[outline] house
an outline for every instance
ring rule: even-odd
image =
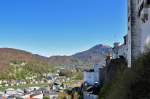
[[[99,65],[98,66],[97,64],[93,66],[93,69],[85,69],[84,72],[84,83],[82,88],[83,92],[83,95],[84,99],[98,99],[98,93],[102,84],[103,84],[103,77],[104,79],[103,74],[103,67]]]
[[[37,94],[33,94],[29,96],[32,98],[35,99],[43,99],[43,94],[41,93]]]
[[[28,99],[29,98],[30,99],[30,94],[23,94],[25,95],[20,95],[19,99],[20,98],[23,99]]]

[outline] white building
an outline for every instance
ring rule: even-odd
[[[83,95],[84,95],[84,99],[98,99],[98,95],[90,94],[86,92],[84,92]]]
[[[127,54],[128,56],[127,52],[128,54],[128,39],[127,35],[125,36],[124,37],[124,43],[120,45],[120,43],[116,42],[114,43],[113,52],[113,59],[120,58],[118,57],[122,56],[127,59]]]
[[[138,56],[150,49],[150,0],[128,0],[128,65],[131,66],[131,65]]]
[[[32,96],[33,99],[43,99],[43,94],[40,94]]]
[[[147,51],[147,49],[150,49],[150,0],[137,0],[138,2],[137,3],[138,15],[139,23],[139,27],[141,31],[140,30],[141,34],[140,32],[141,36],[141,46],[140,50],[142,53]]]
[[[97,82],[100,84],[101,84],[102,80],[102,75],[103,77],[102,72],[102,67],[98,65],[94,65],[93,69],[85,70],[84,71],[84,82],[89,83],[87,84],[94,85],[96,81]]]
[[[150,0],[128,0],[128,32],[127,36],[124,37],[124,44],[120,45],[118,44],[120,43],[116,43],[114,44],[113,53],[113,58],[118,58],[119,56],[123,56],[127,59],[128,63],[128,66],[131,67],[132,63],[142,54],[150,50]]]

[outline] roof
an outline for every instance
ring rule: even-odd
[[[6,99],[7,98],[3,96],[2,99]]]
[[[88,72],[94,72],[94,69],[86,69],[83,71]]]

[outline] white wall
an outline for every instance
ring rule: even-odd
[[[43,94],[39,94],[41,95],[34,96],[31,98],[43,99]]]
[[[94,84],[95,80],[95,72],[90,72],[84,71],[84,82],[86,82],[92,85]]]
[[[100,66],[98,65],[96,65],[92,68],[94,68],[94,71],[90,72],[91,71],[84,71],[84,82],[86,82],[92,85],[96,84],[94,83],[96,82],[100,82],[100,77],[103,75],[100,75],[101,70],[100,72]]]
[[[84,97],[83,95],[84,99],[98,99],[98,95],[95,95],[84,92]]]
[[[150,44],[149,46],[150,42],[150,8],[148,8],[148,21],[145,22],[147,23],[141,23],[141,30],[142,28],[141,37],[142,38],[141,42],[142,40],[141,45],[141,51],[142,53],[146,51],[147,47],[148,48],[150,49]]]
[[[118,53],[118,57],[120,56],[124,56],[127,60],[128,47],[127,45],[123,45],[119,48]]]

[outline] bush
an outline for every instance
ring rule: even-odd
[[[44,96],[43,99],[50,99],[50,97],[46,96]]]
[[[107,84],[105,84],[101,90],[100,95],[100,99],[150,99],[150,53],[148,53],[144,55],[137,59],[132,67],[133,68],[128,68],[118,74],[117,73],[116,79],[114,79],[111,83]]]

